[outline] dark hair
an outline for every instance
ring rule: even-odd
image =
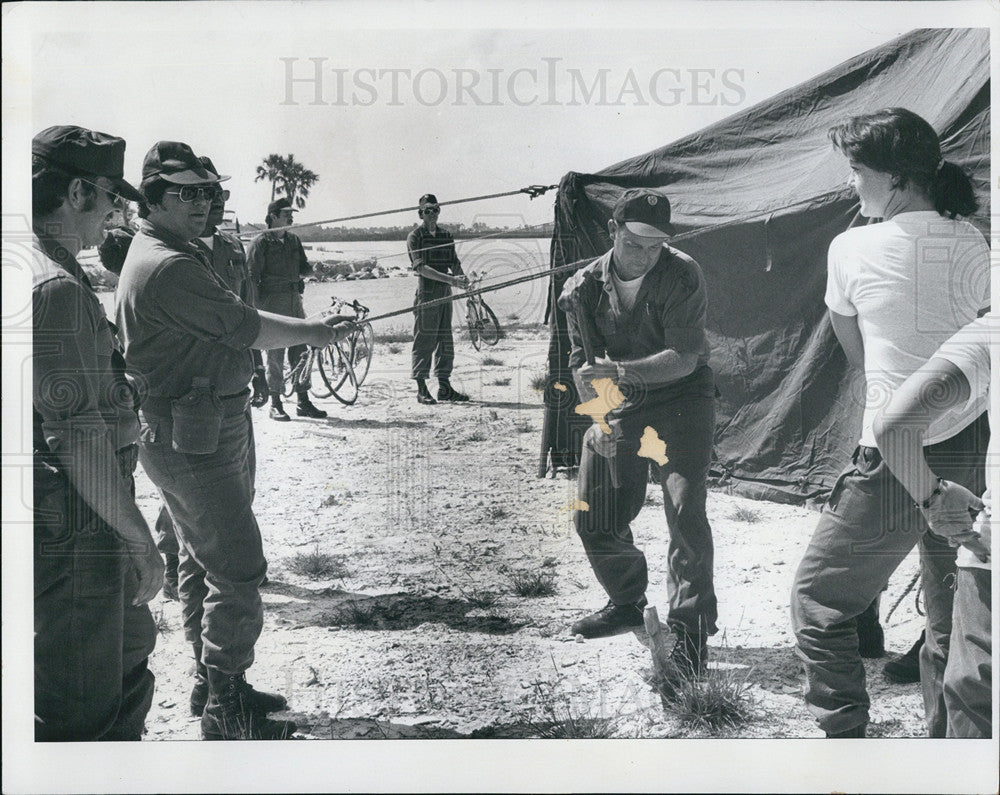
[[[91,182],[96,182],[97,177],[90,174],[72,172],[55,164],[40,156],[32,155],[32,212],[34,217],[44,217],[58,209],[65,200],[68,188],[73,179],[80,178],[86,180],[83,184],[85,195],[96,194],[96,188]]]
[[[939,214],[953,218],[957,215],[972,215],[979,207],[970,178],[958,164],[943,160],[937,134],[926,120],[905,108],[894,107],[854,117],[830,129],[829,136],[834,146],[851,159],[877,171],[891,174],[904,189],[911,181],[930,198]]]
[[[266,225],[268,229],[273,228],[274,219],[277,217],[277,214],[271,213],[267,213],[265,220]]]
[[[164,192],[173,184],[157,176],[154,176],[140,182],[140,192],[145,196],[145,201],[138,204],[137,213],[139,217],[144,219],[148,217],[149,213],[149,205],[162,203]]]

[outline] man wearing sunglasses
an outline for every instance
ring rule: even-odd
[[[222,177],[206,168],[185,143],[161,141],[147,153],[143,166],[141,225],[130,247],[118,286],[116,312],[124,340],[126,365],[141,394],[140,462],[166,502],[180,542],[179,591],[186,637],[194,645],[209,684],[200,730],[204,739],[285,739],[296,729],[293,722],[268,719],[267,714],[287,707],[284,697],[254,690],[245,679],[264,620],[259,587],[267,571],[260,531],[253,513],[253,430],[249,407],[253,361],[249,351],[301,344],[324,346],[345,337],[354,327],[338,318],[302,319],[283,317],[248,306],[223,284],[193,240],[203,233]]]
[[[289,199],[281,198],[269,203],[266,220],[269,231],[256,237],[250,244],[248,250],[249,267],[257,290],[259,307],[269,312],[293,318],[304,318],[303,298],[305,283],[303,277],[312,270],[299,238],[284,228],[292,224],[294,209]],[[267,351],[267,384],[271,399],[270,418],[277,421],[288,422],[290,418],[284,409],[281,399],[284,386],[284,364],[286,353],[284,347]],[[325,418],[328,414],[311,404],[308,392],[309,384],[305,383],[297,392],[296,416],[319,419]],[[287,357],[290,366],[295,366],[305,350],[305,346],[292,346],[287,349]]]
[[[449,296],[453,285],[463,289],[469,285],[456,253],[453,237],[448,231],[438,226],[440,207],[435,195],[426,193],[418,201],[418,213],[423,223],[411,231],[407,238],[407,249],[413,270],[419,277],[414,306]],[[422,404],[432,405],[440,401],[463,402],[469,400],[468,396],[452,388],[450,381],[454,358],[454,344],[452,332],[452,303],[415,309],[414,338],[412,353],[412,375],[417,384],[417,401]],[[426,379],[430,376],[432,361],[439,384],[437,400],[432,397],[426,385]]]
[[[41,131],[32,141],[32,193],[34,237],[31,244],[33,329],[32,383],[34,484],[34,690],[35,740],[41,741],[140,740],[153,695],[154,678],[146,663],[155,645],[156,630],[147,604],[162,584],[163,567],[146,523],[134,501],[134,473],[139,422],[111,327],[88,279],[75,258],[80,250],[100,243],[104,226],[122,199],[138,200],[142,196],[122,179],[125,140],[74,126],[57,126]]]

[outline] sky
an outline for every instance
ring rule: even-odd
[[[270,197],[269,183],[254,183],[256,167],[267,153],[291,154],[321,176],[298,220],[308,222],[412,206],[423,193],[434,192],[441,201],[510,191],[534,184],[555,184],[568,171],[590,172],[660,146],[751,105],[909,30],[905,16],[888,14],[869,23],[846,16],[824,25],[803,17],[791,27],[722,27],[708,16],[678,15],[667,4],[628,6],[609,16],[605,5],[556,4],[577,17],[594,8],[598,18],[583,28],[562,27],[565,16],[530,11],[522,17],[469,18],[466,7],[426,1],[410,3],[333,4],[90,4],[51,16],[51,26],[31,37],[32,128],[71,123],[116,134],[127,139],[126,174],[138,183],[143,155],[156,140],[184,140],[232,177],[230,207],[243,221],[260,221]],[[441,223],[538,224],[551,220],[553,193],[532,201],[524,195],[445,208]],[[354,223],[362,225],[397,225],[417,220],[413,211]]]

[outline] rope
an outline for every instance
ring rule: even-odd
[[[886,623],[887,623],[896,609],[909,592],[913,589],[920,577],[921,572],[918,570],[914,575],[907,586],[897,599],[888,612],[885,619]],[[918,614],[923,615],[922,611],[920,609],[918,600],[916,607]],[[916,598],[919,600],[919,590]]]
[[[438,306],[462,299],[466,299],[472,296],[494,291],[525,282],[541,278],[547,278],[555,274],[572,271],[579,268],[579,263],[574,262],[554,268],[546,269],[538,273],[520,277],[502,282],[486,287],[482,287],[462,293],[448,296],[377,315],[366,317],[366,322],[372,322],[414,312],[420,309]]]
[[[521,194],[527,194],[531,200],[545,194],[549,190],[557,188],[559,185],[530,185],[521,189],[498,193],[460,199],[437,203],[441,206],[451,205],[498,198]],[[318,221],[281,227],[283,231],[298,229],[326,224],[331,224],[417,210],[420,206],[409,206],[401,208]],[[246,234],[248,237],[261,234],[270,230],[253,230]]]

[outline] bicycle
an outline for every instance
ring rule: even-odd
[[[294,367],[287,370],[285,381],[285,393],[286,397],[307,386],[313,396],[320,399],[332,396],[345,405],[351,405],[356,402],[360,387],[369,372],[374,350],[374,334],[370,323],[363,320],[371,311],[356,300],[349,304],[334,297],[329,313],[342,314],[344,309],[354,310],[358,327],[343,340],[320,348],[308,347]],[[314,377],[314,369],[320,378]]]
[[[482,281],[482,277],[470,273],[468,290],[471,294],[466,301],[466,319],[472,344],[477,351],[481,350],[481,344],[492,346],[497,344],[501,335],[501,329],[495,313],[486,303],[479,292],[472,293]]]

